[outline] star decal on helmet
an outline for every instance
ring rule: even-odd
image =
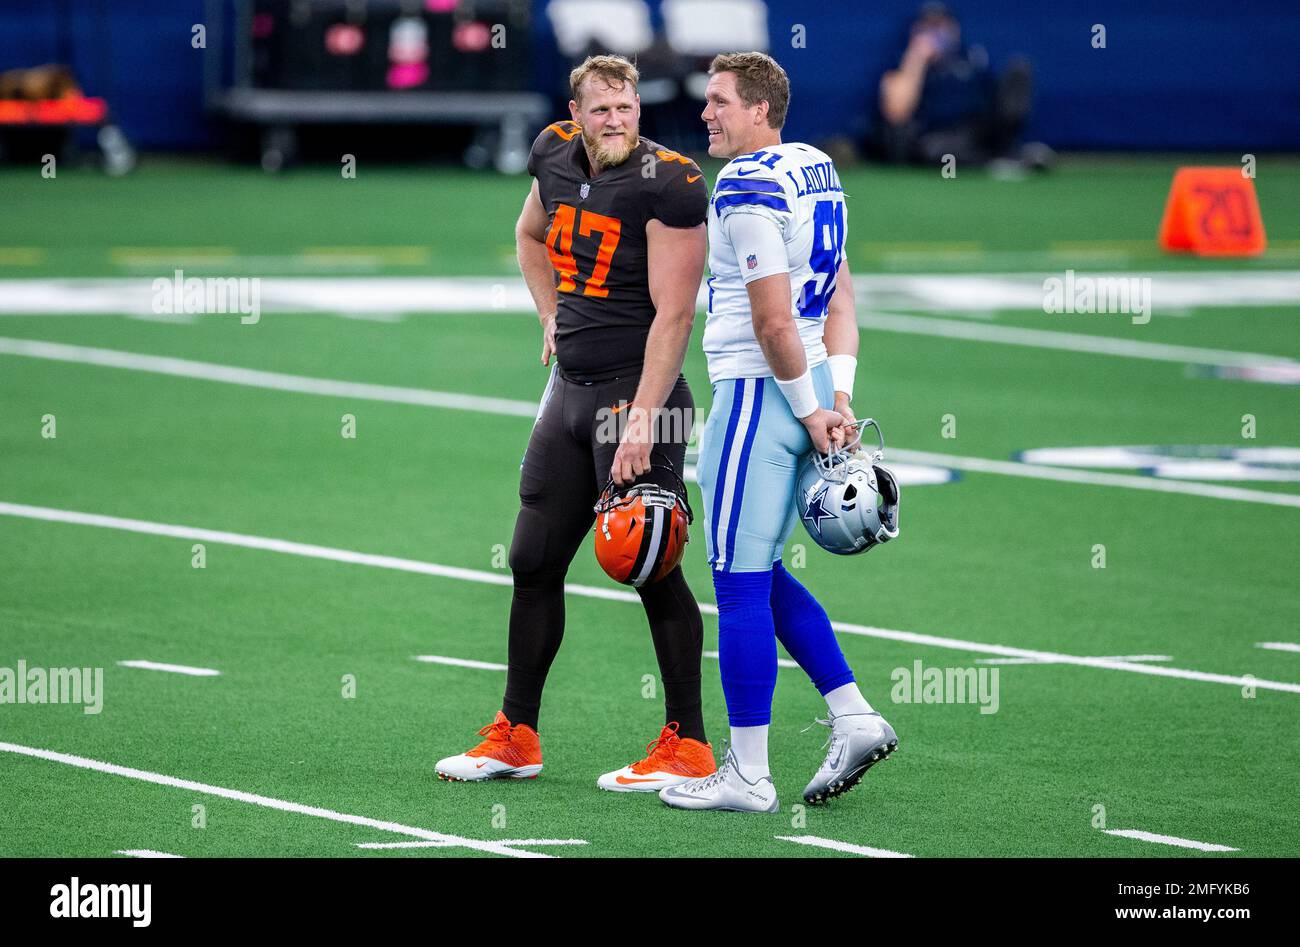
[[[824,502],[828,491],[828,487],[824,486],[809,502],[803,518],[814,528],[819,536],[821,535],[820,522],[825,519],[839,518],[835,513],[827,509]]]

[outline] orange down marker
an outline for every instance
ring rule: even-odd
[[[1261,254],[1266,248],[1265,232],[1253,180],[1244,176],[1239,167],[1184,167],[1176,171],[1168,198],[1158,237],[1159,246],[1166,251],[1189,252],[1206,256],[1248,256]]]

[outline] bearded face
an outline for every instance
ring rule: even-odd
[[[626,161],[639,143],[639,120],[640,104],[634,86],[629,82],[611,84],[599,77],[592,77],[584,83],[580,101],[570,101],[571,116],[581,127],[584,143],[593,164],[603,168],[616,166]]]
[[[590,154],[602,168],[614,167],[625,162],[639,143],[638,128],[634,125],[629,128],[611,130],[607,128],[597,131],[583,125],[582,134]]]

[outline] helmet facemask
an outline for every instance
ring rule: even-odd
[[[825,456],[814,452],[800,473],[796,498],[800,515],[811,537],[822,547],[835,554],[852,556],[898,537],[899,484],[892,471],[877,462],[883,457],[883,435],[873,418],[852,423],[858,436]],[[869,451],[862,447],[862,431],[867,427],[876,428],[878,444]]]

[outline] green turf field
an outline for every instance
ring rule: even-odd
[[[1126,829],[1268,856],[1300,855],[1295,779],[1300,769],[1300,462],[1300,386],[1216,377],[1224,366],[1300,361],[1300,297],[1236,304],[1215,295],[1290,285],[1300,267],[1300,164],[1262,160],[1257,185],[1272,248],[1255,261],[1172,259],[1153,247],[1174,160],[1088,160],[1020,182],[867,169],[845,174],[863,337],[856,406],[882,420],[894,461],[956,475],[952,482],[904,485],[901,540],[864,558],[834,559],[796,532],[807,558],[797,574],[827,607],[864,692],[900,733],[900,751],[846,798],[803,812],[799,792],[821,759],[823,703],[797,668],[780,670],[771,740],[780,816],[677,812],[650,796],[600,793],[595,777],[639,757],[662,721],[654,657],[643,614],[583,550],[571,568],[567,635],[547,688],[541,723],[546,768],[536,781],[453,785],[433,779],[434,760],[469,747],[501,702],[502,670],[414,661],[416,655],[502,664],[519,459],[545,379],[535,320],[493,300],[514,279],[512,229],[525,182],[452,170],[361,169],[356,181],[316,168],[281,177],[199,161],[149,160],[130,178],[0,172],[0,666],[103,668],[102,713],[73,704],[0,705],[0,855],[101,856],[138,849],[187,856],[832,856],[877,851],[923,856],[1218,856],[1114,833]],[[391,292],[401,277],[441,277],[421,300],[464,277],[485,277],[482,304],[453,312],[267,311],[255,326],[228,314],[179,319],[7,305],[16,295],[145,286],[179,266],[188,274],[282,277],[310,286],[346,275]],[[1059,315],[1001,303],[949,310],[917,300],[926,287],[983,293],[998,276],[1066,271],[1156,273],[1150,324],[1119,315]],[[1083,465],[1072,482],[1015,458],[1033,448],[1145,445],[1279,450],[1267,464],[1182,479]],[[922,666],[998,670],[997,712],[969,703],[895,703],[891,675]],[[716,659],[704,659],[706,721],[716,748],[727,731]],[[685,567],[698,600],[713,602],[698,522]],[[709,402],[700,319],[685,370],[701,407]],[[119,665],[139,659],[221,672],[198,677]],[[937,279],[878,306],[892,276]],[[1203,294],[1162,307],[1160,295],[1199,279]],[[285,390],[285,378],[325,380],[322,395]],[[907,331],[871,322],[885,315],[911,317]],[[705,614],[706,649],[716,649],[716,617]],[[221,365],[237,385],[196,377]],[[958,322],[978,337],[935,334]],[[1083,335],[1115,347],[1090,352]]]

